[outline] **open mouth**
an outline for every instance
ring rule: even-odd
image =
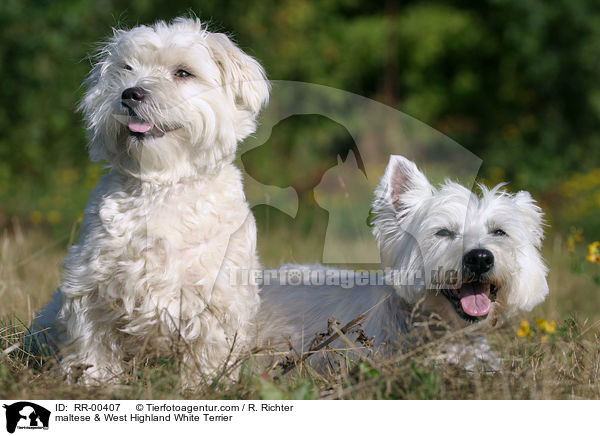
[[[123,106],[127,109],[128,115],[125,120],[130,135],[142,139],[148,137],[160,137],[164,135],[165,131],[159,128],[151,121],[142,119],[137,115],[133,109],[128,106],[124,104]]]
[[[492,303],[495,301],[498,289],[497,284],[484,280],[479,279],[463,283],[461,287],[456,289],[442,289],[442,293],[453,305],[458,315],[465,320],[471,322],[476,322],[482,320],[489,313]]]
[[[158,138],[163,136],[169,132],[178,129],[180,126],[169,129],[155,124],[150,120],[146,120],[138,116],[134,110],[125,104],[122,105],[127,110],[128,114],[126,115],[115,115],[124,125],[126,125],[130,136],[140,139],[153,138]]]
[[[136,116],[130,116],[127,125],[130,135],[140,138],[151,137],[159,137],[163,136],[165,132],[152,123],[152,121],[147,121],[140,118]]]

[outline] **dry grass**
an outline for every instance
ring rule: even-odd
[[[48,302],[59,282],[60,272],[60,266],[70,239],[70,235],[65,235],[61,238],[52,239],[41,232],[35,232],[23,231],[18,221],[13,221],[12,230],[5,229],[0,238],[0,313],[0,319],[14,316],[28,325],[32,319],[34,312]]]
[[[238,383],[208,382],[196,390],[182,390],[175,363],[168,360],[141,361],[136,364],[124,384],[91,388],[66,384],[53,370],[53,359],[28,356],[14,344],[22,343],[22,336],[35,311],[45,304],[59,282],[60,265],[72,235],[66,235],[57,242],[40,232],[23,231],[16,222],[11,232],[6,231],[0,238],[0,369],[0,398],[47,398],[139,399],[192,398],[221,399],[243,398],[294,399],[323,398],[371,399],[543,399],[600,398],[600,341],[596,310],[600,303],[600,290],[590,277],[591,265],[581,273],[575,273],[559,237],[551,240],[546,254],[551,268],[550,282],[551,296],[533,312],[489,333],[487,338],[503,361],[503,369],[494,373],[477,372],[469,373],[455,366],[438,361],[439,345],[448,341],[447,337],[430,341],[391,358],[368,357],[359,363],[342,359],[328,371],[318,372],[306,362],[301,362],[283,376],[280,366],[266,373],[255,370],[255,359],[267,353],[263,350],[249,355],[239,363],[241,369]],[[535,316],[556,320],[558,324],[555,333],[547,335],[543,343],[540,332],[529,338],[519,338],[516,334],[521,319],[526,318],[535,326]]]

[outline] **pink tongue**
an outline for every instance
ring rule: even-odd
[[[140,133],[145,133],[151,130],[152,128],[152,123],[148,121],[143,121],[139,119],[135,118],[131,118],[128,123],[128,127],[131,132]]]
[[[467,284],[461,289],[460,298],[461,306],[465,313],[471,316],[485,316],[489,311],[491,306],[491,302],[485,291],[487,288],[481,288],[481,286]]]
[[[473,294],[461,298],[461,302],[462,308],[468,315],[473,316],[483,316],[487,314],[490,310],[491,302],[487,295],[483,294]]]

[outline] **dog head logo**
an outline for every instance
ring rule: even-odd
[[[51,412],[48,410],[34,403],[22,401],[14,403],[11,405],[2,405],[6,410],[6,428],[9,433],[14,433],[17,428],[22,429],[48,429],[50,416]]]

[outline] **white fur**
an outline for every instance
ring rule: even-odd
[[[315,333],[326,330],[328,319],[333,316],[343,325],[363,313],[368,313],[363,327],[367,336],[375,337],[375,345],[387,344],[394,347],[401,343],[401,336],[410,329],[411,313],[418,302],[421,312],[438,314],[448,325],[459,328],[469,324],[439,290],[460,287],[463,277],[463,255],[473,249],[487,249],[493,253],[496,262],[485,278],[497,284],[499,293],[489,312],[479,323],[495,322],[520,310],[530,310],[544,299],[548,292],[546,278],[547,270],[539,252],[543,235],[541,211],[527,192],[509,194],[499,185],[490,190],[480,185],[480,196],[449,180],[436,189],[414,163],[400,156],[391,156],[389,164],[375,192],[373,229],[381,254],[382,270],[397,271],[401,280],[388,284],[360,284],[348,289],[321,281],[319,285],[292,285],[283,277],[291,272],[312,272],[324,275],[349,277],[353,273],[324,266],[285,265],[275,272],[277,279],[263,286],[260,312],[259,342],[284,342],[289,338],[297,350],[305,350]],[[497,367],[497,359],[487,352],[490,348],[481,337],[475,337],[470,346],[449,344],[447,360],[453,361],[464,360],[465,349],[469,347],[471,356]],[[445,271],[457,271],[458,284],[439,281]],[[441,229],[451,229],[455,237],[441,237],[435,234]],[[500,228],[506,232],[506,236],[493,235],[493,231]],[[464,365],[473,368],[473,358]]]
[[[61,369],[69,374],[75,365],[89,366],[82,379],[87,382],[105,381],[124,372],[130,359],[183,354],[184,375],[189,383],[212,374],[226,362],[230,352],[237,353],[247,342],[249,326],[260,302],[256,285],[236,285],[230,276],[240,269],[258,269],[255,222],[244,196],[240,171],[232,164],[238,141],[253,133],[257,114],[268,98],[269,86],[262,67],[222,34],[211,33],[196,19],[179,18],[168,24],[163,22],[126,30],[115,30],[86,81],[87,90],[81,106],[88,127],[90,158],[110,162],[111,170],[96,186],[86,207],[79,241],[71,247],[64,263],[64,280],[52,303],[44,309],[36,328],[48,328],[62,349]],[[163,134],[139,139],[130,135],[127,126],[130,114],[120,100],[123,90],[140,86],[148,97],[134,108],[138,118],[151,121]],[[180,68],[192,73],[193,77],[175,77]]]

